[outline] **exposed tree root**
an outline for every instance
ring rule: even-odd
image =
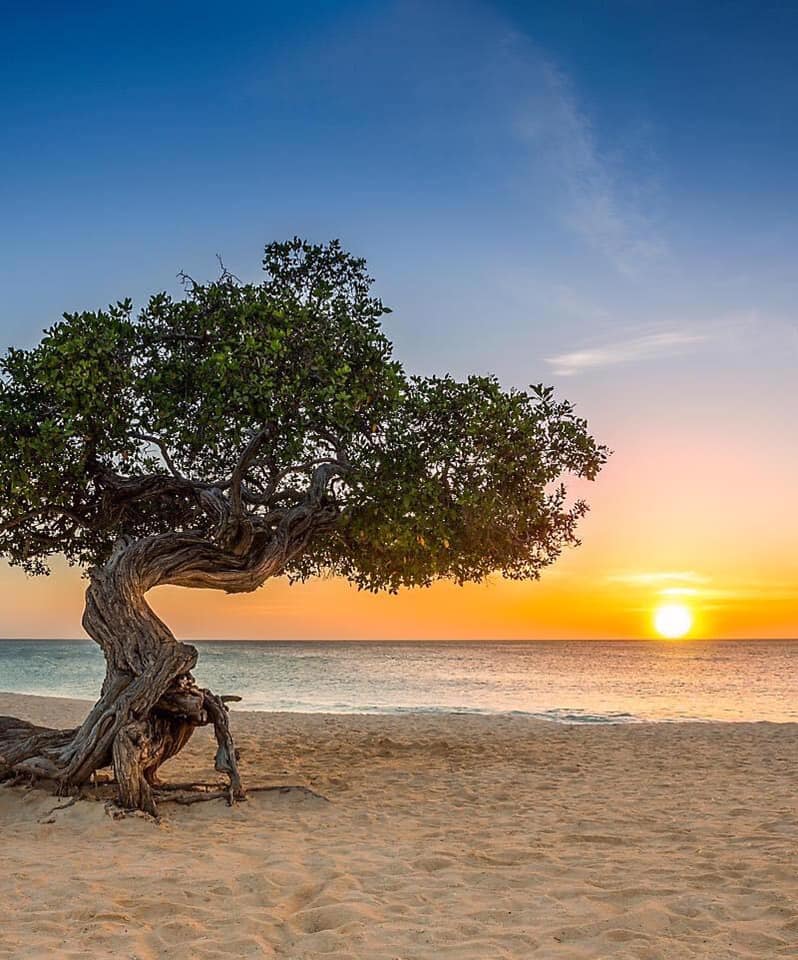
[[[247,799],[238,770],[238,755],[230,732],[228,708],[223,698],[197,686],[189,674],[181,674],[144,715],[138,715],[132,710],[130,697],[118,696],[103,710],[98,709],[101,699],[80,728],[66,731],[54,730],[11,717],[0,717],[0,780],[14,785],[24,783],[50,789],[58,796],[85,796],[87,790],[102,794],[99,770],[111,766],[113,771],[117,805],[124,809],[137,809],[157,818],[157,804],[164,786],[156,775],[159,767],[182,749],[198,726],[213,725],[217,746],[215,769],[228,777],[229,785],[224,792],[230,804]]]
[[[158,793],[173,791],[182,791],[217,790],[221,787],[218,781],[211,782],[203,781],[190,781],[188,782],[161,782],[158,786]]]
[[[165,782],[152,791],[152,801],[156,804],[156,813],[136,808],[122,806],[118,799],[119,784],[114,779],[106,779],[100,782],[93,782],[76,789],[70,798],[43,813],[37,822],[43,824],[52,824],[56,822],[56,815],[81,801],[102,802],[108,815],[117,820],[129,816],[143,816],[153,822],[160,822],[161,817],[157,807],[167,803],[188,806],[203,802],[223,800],[230,806],[236,802],[230,785],[224,785],[218,782]],[[330,798],[303,784],[269,784],[250,786],[246,793],[275,793],[283,795],[295,792],[307,797],[329,803]],[[52,781],[35,780],[25,777],[27,791],[36,789],[55,794],[57,785]],[[12,788],[17,782],[10,778],[2,785]]]
[[[41,824],[51,824],[56,822],[55,814],[72,806],[76,803],[79,798],[75,795],[62,804],[55,806],[44,814],[37,822]]]
[[[201,802],[223,799],[229,802],[230,796],[230,789],[218,790],[199,790],[192,792],[184,790],[179,792],[159,794],[158,799],[159,803],[172,802],[183,805],[190,805]],[[294,791],[299,792],[306,796],[326,802],[331,802],[329,798],[304,785],[298,784],[251,786],[246,790],[248,795],[258,792],[273,792],[284,794]]]

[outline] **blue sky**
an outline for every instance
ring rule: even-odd
[[[384,299],[396,309],[387,324],[400,358],[414,371],[494,371],[509,385],[549,380],[574,400],[617,453],[596,507],[638,482],[652,492],[629,522],[639,528],[652,501],[671,524],[698,504],[723,482],[717,464],[760,463],[753,490],[741,482],[693,547],[698,555],[731,529],[738,543],[750,536],[751,502],[788,493],[796,463],[793,422],[798,410],[795,252],[798,229],[798,68],[798,6],[787,3],[586,2],[577,3],[358,2],[202,4],[4,4],[0,50],[0,216],[0,339],[17,346],[31,343],[62,312],[176,287],[177,271],[210,277],[217,252],[239,276],[257,277],[264,242],[298,233],[316,240],[339,236],[350,249],[367,257]],[[765,546],[781,549],[782,522]],[[721,442],[713,462],[700,452]]]
[[[798,148],[798,72],[793,65],[798,9],[789,4],[689,3],[346,3],[238,4],[228,12],[209,4],[43,4],[7,11],[0,51],[2,86],[2,330],[7,341],[27,339],[62,310],[173,285],[178,268],[208,274],[217,250],[240,272],[255,274],[262,242],[288,233],[337,236],[368,256],[391,302],[428,315],[434,303],[441,328],[473,323],[486,309],[522,326],[532,325],[513,298],[519,283],[536,287],[540,325],[557,320],[586,336],[606,326],[662,321],[687,307],[704,318],[732,309],[789,310],[798,198],[794,182]],[[548,288],[558,284],[591,301],[592,309],[555,303]],[[552,350],[571,345],[551,337]]]

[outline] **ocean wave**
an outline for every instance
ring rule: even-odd
[[[432,715],[452,715],[506,717],[515,717],[567,724],[620,724],[645,722],[645,718],[623,711],[611,711],[604,713],[589,712],[572,708],[555,708],[542,711],[507,710],[463,706],[403,705],[379,705],[373,704],[361,705],[346,703],[320,703],[316,701],[249,701],[245,698],[232,709],[256,712],[317,713],[348,715],[371,715],[394,716],[409,714]]]

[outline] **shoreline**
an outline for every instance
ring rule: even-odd
[[[585,714],[584,718],[573,719],[517,710],[497,711],[464,708],[456,709],[445,707],[406,707],[340,711],[320,710],[316,711],[298,710],[261,710],[231,705],[230,712],[234,718],[271,716],[275,717],[400,719],[405,718],[459,718],[513,720],[556,727],[597,728],[608,726],[621,727],[698,725],[703,727],[717,725],[721,727],[738,726],[754,726],[795,727],[798,732],[798,720],[745,719],[704,719],[700,718],[652,719],[629,716],[623,719],[606,719],[610,715]],[[88,710],[97,700],[57,695],[0,690],[0,714],[14,715],[14,703],[17,698],[22,711],[36,706],[35,701],[41,701],[44,707],[50,700],[69,708]],[[22,719],[31,719],[23,714]]]

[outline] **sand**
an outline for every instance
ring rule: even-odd
[[[562,726],[513,717],[403,715],[392,717],[238,713],[233,726],[242,751],[242,772],[249,783],[302,783],[329,798],[329,802],[298,791],[254,794],[249,802],[230,808],[220,801],[188,807],[164,806],[160,825],[137,817],[114,821],[100,803],[84,802],[51,814],[58,801],[38,791],[0,787],[0,957],[7,958],[341,958],[372,960],[492,960],[496,958],[630,958],[656,960],[798,957],[798,726],[769,724],[649,724],[618,726]],[[0,711],[48,724],[78,723],[87,703],[0,694]],[[211,776],[209,740],[204,730],[163,774],[174,779]]]

